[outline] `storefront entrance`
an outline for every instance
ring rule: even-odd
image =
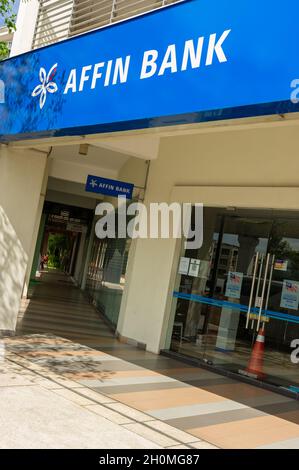
[[[203,360],[219,368],[231,371],[295,391],[299,390],[299,365],[292,361],[291,353],[295,350],[291,343],[299,337],[299,213],[284,213],[273,211],[258,211],[242,209],[220,210],[206,208],[204,215],[204,242],[200,250],[187,250],[183,253],[179,264],[172,316],[173,320],[172,336],[170,349],[185,355]]]

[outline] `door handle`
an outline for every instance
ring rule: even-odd
[[[255,259],[253,275],[252,280],[250,295],[248,307],[246,322],[246,328],[247,330],[249,325],[250,315],[251,309],[254,292],[255,282],[258,264],[259,257],[260,253],[258,252],[257,251]]]
[[[259,272],[258,277],[256,292],[255,298],[255,302],[254,306],[257,307],[260,305],[261,299],[259,296],[261,279],[262,275],[263,266],[264,260],[264,256],[262,253],[260,260]],[[254,327],[254,319],[253,317],[251,324],[251,329],[255,328]]]
[[[269,302],[270,293],[272,280],[274,267],[275,263],[275,256],[273,253],[272,257],[271,262],[270,274],[269,275],[267,292],[265,305],[264,309],[267,310]],[[263,322],[263,327],[265,324],[265,322]]]
[[[265,269],[263,282],[262,289],[262,293],[261,300],[259,308],[259,312],[256,330],[259,331],[259,329],[261,321],[261,316],[264,298],[267,279],[268,270],[270,258],[270,253],[267,254]]]

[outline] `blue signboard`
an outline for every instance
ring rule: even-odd
[[[294,16],[298,9],[298,0],[286,0],[282,3],[271,0],[187,0],[159,10],[24,54],[0,63],[0,78],[5,86],[5,103],[0,105],[0,141],[35,137],[73,135],[189,123],[213,120],[299,111],[299,104],[289,98],[299,96],[299,56],[298,52],[299,32]]]
[[[132,199],[134,185],[130,183],[109,179],[95,176],[91,175],[88,175],[85,190],[87,191],[115,197],[124,196],[128,199]]]

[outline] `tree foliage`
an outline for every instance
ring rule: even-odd
[[[17,0],[0,0],[0,17],[10,32],[15,30],[16,16],[15,11],[14,13],[14,8],[16,1]]]
[[[0,60],[5,58],[8,57],[9,53],[9,48],[6,42],[0,42]]]
[[[1,23],[2,23],[8,28],[9,32],[15,31],[16,27],[16,15],[14,11],[14,7],[16,2],[16,0],[0,0],[0,17]],[[0,60],[8,56],[9,50],[8,45],[4,42],[0,42]]]

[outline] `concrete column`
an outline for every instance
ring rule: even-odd
[[[139,239],[134,241],[130,251],[126,276],[126,284],[121,306],[117,328],[118,334],[128,340],[134,340],[134,343],[145,345],[148,351],[158,353],[165,343],[172,298],[172,289],[175,279],[178,260],[180,251],[178,241],[174,239]]]
[[[25,279],[22,296],[25,297],[27,296],[29,285],[30,280],[33,269],[33,265],[35,256],[39,233],[41,221],[42,214],[45,198],[46,191],[48,182],[49,166],[49,159],[46,159],[46,162],[39,199],[34,228],[32,236],[31,245]],[[40,246],[37,256],[36,266],[39,268],[39,264]],[[34,278],[37,269],[32,273]],[[42,152],[43,157],[47,154]],[[41,236],[42,237],[44,226],[43,226]]]
[[[32,48],[34,34],[36,22],[38,14],[39,6],[39,0],[30,0],[25,2],[23,1],[20,2],[19,7],[16,25],[16,31],[14,34],[11,50],[10,56],[14,56],[31,50]]]
[[[35,228],[47,158],[46,154],[28,150],[14,150],[1,145],[0,150],[0,331],[15,331],[17,316],[29,260],[31,255],[32,239]],[[27,272],[30,274],[30,267]]]
[[[125,284],[117,326],[117,334],[125,340],[141,346],[154,353],[158,353],[165,347],[168,327],[171,310],[173,286],[175,282],[180,251],[181,240],[173,238],[165,239],[160,238],[154,239],[143,239],[139,238],[132,241],[127,264]],[[165,169],[159,165],[163,162],[159,158],[151,162],[145,194],[145,204],[148,210],[151,202],[169,202],[173,183],[169,177],[169,166]],[[163,155],[163,149],[160,142],[159,154]]]

